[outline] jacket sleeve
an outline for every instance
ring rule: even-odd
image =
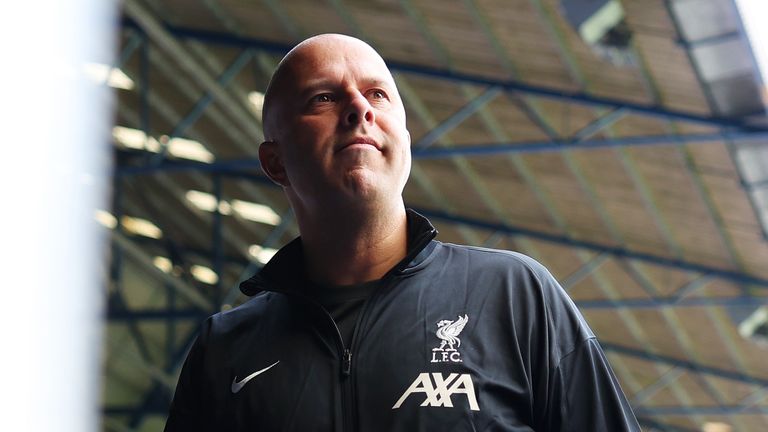
[[[556,368],[552,381],[553,393],[550,398],[553,402],[549,430],[566,431],[601,431],[620,432],[641,430],[636,418],[596,338],[592,337],[585,340],[572,351],[564,356]]]
[[[206,384],[205,357],[205,337],[202,331],[194,343],[184,363],[170,408],[169,415],[165,427],[165,432],[210,431],[216,430],[213,426],[215,421],[213,412],[214,408],[210,400],[210,390]]]
[[[541,387],[536,423],[536,431],[571,431],[618,432],[641,431],[638,422],[601,347],[585,319],[566,292],[546,269],[533,261],[530,265],[542,294],[542,311],[530,327],[535,328],[534,337],[545,348],[544,352],[539,351],[539,369],[537,373]]]

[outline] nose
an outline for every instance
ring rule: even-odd
[[[354,127],[362,123],[372,124],[375,119],[375,114],[369,102],[362,94],[356,93],[350,101],[343,116],[343,121],[346,126]]]

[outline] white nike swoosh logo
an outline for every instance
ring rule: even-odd
[[[231,390],[233,394],[238,393],[246,383],[255,377],[265,372],[279,363],[279,360],[273,364],[260,370],[253,373],[237,383],[237,377],[234,378],[231,386]]]

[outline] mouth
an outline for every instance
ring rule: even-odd
[[[349,148],[362,147],[372,147],[380,151],[381,147],[375,140],[369,137],[362,136],[358,136],[351,139],[342,145],[337,151],[338,152],[342,151]]]

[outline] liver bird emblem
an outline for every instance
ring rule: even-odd
[[[458,315],[458,319],[454,321],[448,320],[442,320],[437,323],[438,329],[436,332],[436,336],[441,339],[441,343],[439,347],[433,349],[433,351],[456,351],[456,348],[460,347],[461,342],[458,336],[468,322],[468,317],[465,313],[464,317]],[[445,348],[447,344],[449,348]]]

